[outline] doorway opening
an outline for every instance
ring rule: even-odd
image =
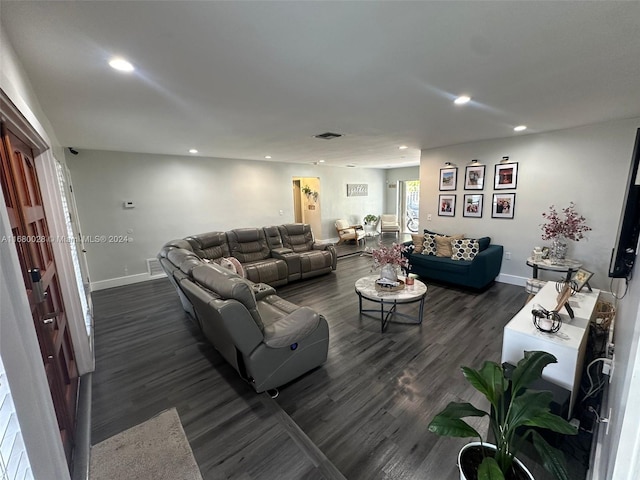
[[[297,223],[304,223],[309,224],[316,238],[322,238],[322,231],[320,195],[320,179],[317,177],[294,177],[292,181],[293,197],[294,221]]]
[[[404,181],[400,181],[401,194],[399,196],[399,206],[400,218],[405,220],[400,222],[403,226],[403,233],[416,233],[419,229],[419,204],[420,180],[406,180]]]

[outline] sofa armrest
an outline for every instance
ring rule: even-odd
[[[252,287],[256,300],[259,301],[270,295],[276,295],[276,290],[268,284],[262,283],[254,283]]]
[[[264,334],[264,343],[271,348],[281,348],[290,346],[300,341],[316,329],[320,320],[320,315],[309,307],[301,307],[290,314],[265,327]]]
[[[491,245],[484,250],[478,253],[472,262],[471,267],[472,271],[481,271],[493,278],[497,277],[501,269],[501,265],[503,256],[503,245]]]
[[[271,250],[271,256],[275,258],[284,259],[284,255],[292,253],[294,251],[288,248],[280,247],[281,248],[276,248]]]
[[[332,243],[326,244],[320,244],[314,243],[313,248],[314,250],[329,251],[332,257],[332,270],[336,270],[337,266],[337,254],[334,246]]]
[[[213,322],[212,326],[203,325],[203,330],[208,337],[211,335],[219,338],[208,338],[215,347],[222,337],[218,332],[215,325],[216,320],[220,321],[222,327],[231,340],[234,346],[245,355],[249,355],[263,340],[263,334],[248,310],[241,303],[236,300],[228,300],[216,299],[211,301],[210,305],[212,309],[213,318],[203,319],[203,322]]]

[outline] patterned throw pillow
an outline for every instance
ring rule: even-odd
[[[425,233],[424,236],[422,254],[425,255],[436,255],[437,249],[436,236],[433,234]]]
[[[241,276],[246,278],[244,270],[241,263],[234,257],[222,257],[216,261],[219,265],[230,270],[235,273]]]
[[[479,242],[475,239],[470,239],[465,238],[463,239],[451,240],[452,252],[451,260],[472,260],[479,252]]]
[[[414,253],[418,254],[422,253],[423,249],[423,246],[424,236],[419,234],[413,234],[411,235],[414,247],[413,252]]]

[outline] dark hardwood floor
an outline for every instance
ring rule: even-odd
[[[354,280],[370,273],[371,257],[356,254],[340,258],[337,272],[278,288],[279,295],[297,304],[309,306],[324,314],[330,324],[330,348],[327,363],[281,389],[278,399],[256,394],[206,341],[182,308],[172,285],[165,279],[94,292],[96,368],[93,379],[92,445],[145,420],[170,407],[176,407],[204,479],[428,479],[440,480],[457,479],[456,454],[467,440],[437,437],[425,429],[433,414],[451,400],[466,400],[482,406],[481,398],[463,379],[459,365],[479,366],[486,359],[499,361],[503,327],[525,302],[524,288],[497,283],[481,294],[429,284],[422,326],[391,323],[384,334],[380,334],[380,319],[359,315]],[[537,480],[548,478],[534,465]],[[418,308],[416,304],[402,307],[409,312]]]

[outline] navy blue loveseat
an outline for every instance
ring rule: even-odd
[[[409,258],[410,272],[416,274],[421,278],[469,288],[477,290],[481,290],[489,286],[500,273],[503,254],[503,245],[492,245],[490,237],[482,237],[477,239],[479,248],[473,260],[454,260],[450,257],[437,256],[432,254],[415,253],[413,241],[405,242],[404,245],[410,247],[405,254]],[[425,234],[434,234],[425,229]]]

